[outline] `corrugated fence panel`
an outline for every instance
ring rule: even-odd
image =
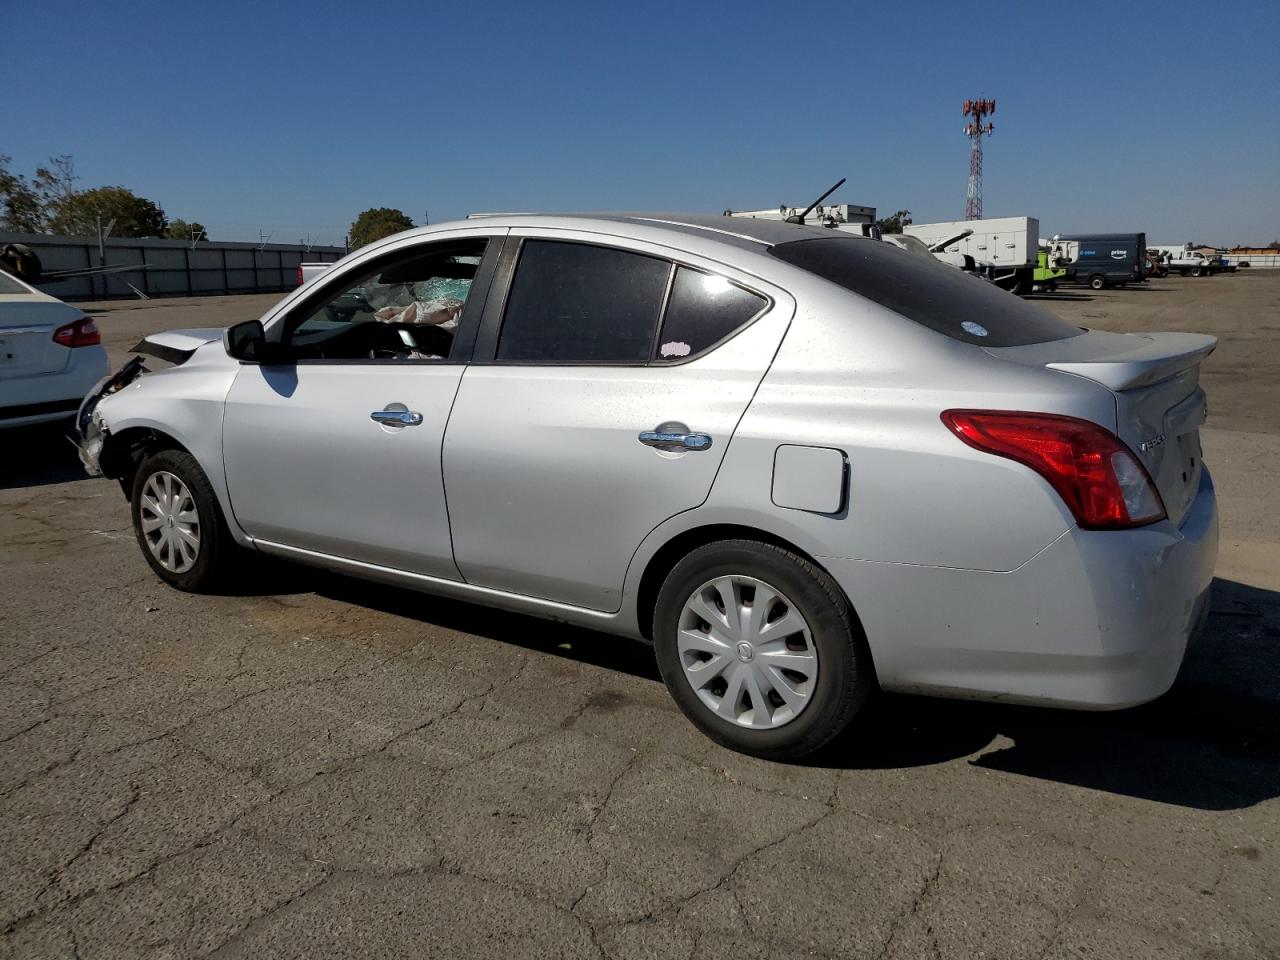
[[[193,248],[189,242],[175,240],[106,238],[100,258],[97,240],[86,238],[0,233],[0,244],[23,243],[35,250],[45,272],[110,266],[133,266],[137,268],[112,273],[41,282],[41,288],[64,300],[131,298],[140,293],[146,296],[175,296],[288,291],[297,285],[298,265],[302,262],[333,262],[345,255],[343,248],[276,244],[200,242]]]

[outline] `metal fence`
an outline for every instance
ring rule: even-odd
[[[1230,253],[1225,255],[1232,264],[1241,265],[1247,262],[1253,268],[1280,268],[1280,251],[1276,254],[1242,254]]]
[[[100,249],[95,238],[0,233],[0,245],[19,242],[33,248],[46,272],[113,266],[137,266],[120,272],[42,282],[40,288],[63,300],[87,300],[160,296],[187,296],[279,292],[295,288],[300,262],[334,262],[345,254],[343,247],[199,241],[196,245],[181,240],[107,238]]]

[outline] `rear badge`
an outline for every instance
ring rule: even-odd
[[[1139,448],[1140,452],[1146,452],[1161,446],[1165,444],[1167,437],[1163,434],[1159,434],[1151,438],[1144,440],[1139,443]]]
[[[965,321],[960,324],[963,330],[971,335],[979,337],[986,337],[988,333],[987,329],[976,322],[969,321]]]

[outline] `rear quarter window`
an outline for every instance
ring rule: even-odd
[[[729,337],[756,317],[769,305],[766,299],[731,282],[723,277],[679,266],[673,280],[655,357],[658,362],[675,362],[703,353]]]
[[[1081,334],[1081,330],[1062,321],[1046,311],[982,279],[936,261],[932,263],[885,242],[853,237],[792,241],[771,247],[769,252],[777,258],[834,283],[952,339],[987,347],[1006,347],[1064,339]]]

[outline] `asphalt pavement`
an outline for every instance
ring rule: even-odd
[[[277,563],[251,562],[234,594],[196,597],[166,589],[142,561],[117,484],[85,478],[59,430],[0,433],[0,957],[509,957],[1260,958],[1280,955],[1280,531],[1273,491],[1280,464],[1280,391],[1275,384],[1277,275],[1171,280],[1137,291],[1076,292],[1047,304],[1062,315],[1117,329],[1183,328],[1219,332],[1225,347],[1205,366],[1212,413],[1204,444],[1223,504],[1223,553],[1207,631],[1169,696],[1138,710],[1098,714],[886,696],[854,734],[808,764],[780,765],[738,756],[703,739],[670,703],[647,648],[604,635]],[[226,324],[259,315],[270,297],[100,304],[114,360],[147,330]]]

